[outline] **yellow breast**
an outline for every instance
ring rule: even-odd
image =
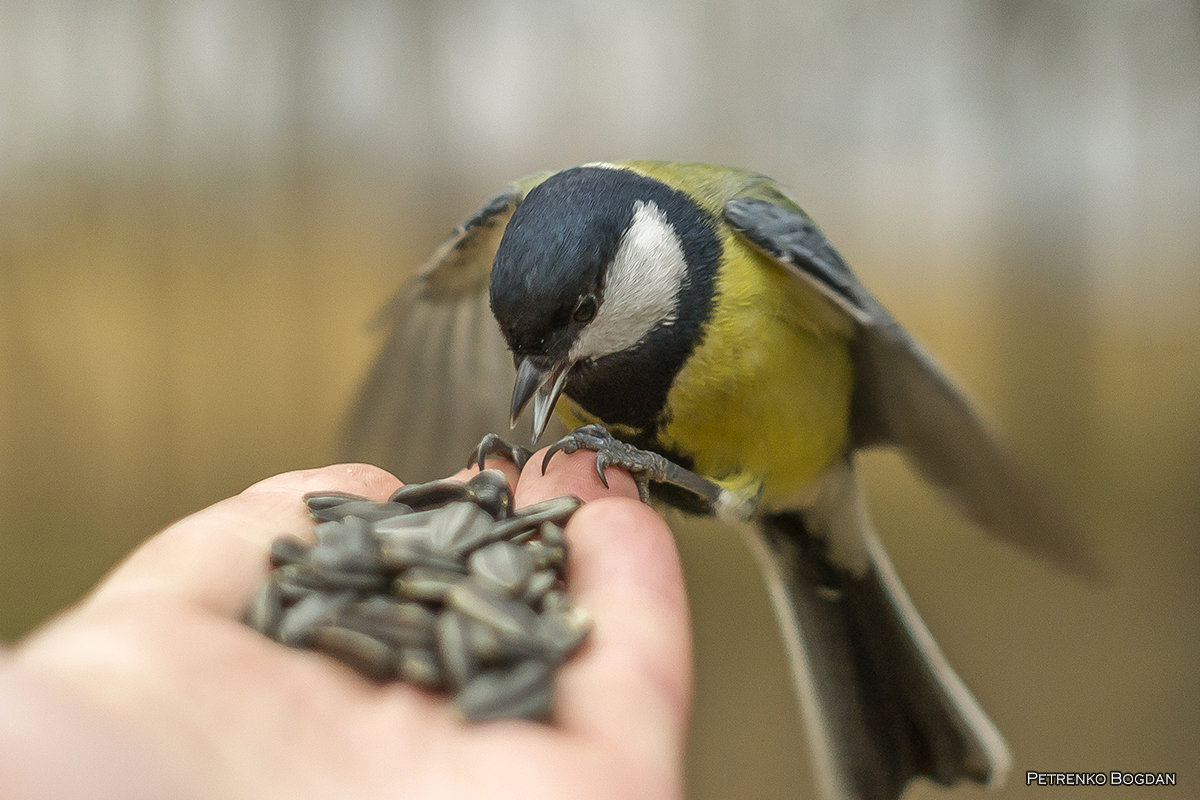
[[[671,414],[659,434],[664,445],[694,458],[694,470],[740,493],[753,493],[761,484],[764,503],[793,496],[824,471],[846,448],[853,373],[846,329],[836,321],[820,299],[779,265],[756,253],[731,234],[724,240],[725,258],[717,280],[718,300],[702,340],[674,383],[667,401]]]

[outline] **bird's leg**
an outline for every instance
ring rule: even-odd
[[[468,458],[468,466],[477,465],[480,471],[483,471],[486,457],[491,456],[497,456],[512,461],[520,471],[531,457],[533,452],[522,446],[514,445],[509,443],[494,433],[489,433],[484,436]]]
[[[653,482],[670,485],[691,495],[709,512],[720,516],[747,519],[754,513],[758,498],[748,501],[725,489],[716,483],[676,464],[660,454],[637,448],[614,437],[603,425],[591,424],[575,429],[550,447],[542,461],[543,474],[556,452],[573,453],[579,450],[588,450],[596,453],[596,471],[604,487],[609,486],[604,471],[609,465],[626,469],[634,479],[643,502],[649,502],[649,484]]]

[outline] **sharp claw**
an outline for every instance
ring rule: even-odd
[[[607,489],[610,487],[605,474],[605,466],[599,457],[597,457],[595,466],[597,474],[603,486]]]
[[[551,459],[561,448],[557,443],[549,448],[542,461],[541,470],[542,475],[545,475],[549,463]]]
[[[495,434],[487,434],[480,442],[473,452],[468,456],[467,467],[476,466],[482,472],[486,467],[486,458],[492,455],[512,461],[520,470],[529,459],[531,453],[523,447],[513,446]]]

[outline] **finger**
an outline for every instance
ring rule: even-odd
[[[313,526],[302,499],[306,493],[322,491],[349,492],[382,501],[401,484],[398,479],[381,469],[363,464],[343,464],[316,469],[284,473],[256,483],[237,496],[231,497],[177,522],[141,545],[100,585],[88,602],[99,603],[133,594],[180,598],[199,603],[220,615],[235,616],[241,612],[268,569],[268,554],[271,541],[285,534],[311,539]]]
[[[587,502],[566,525],[569,549],[568,586],[576,603],[593,615],[594,629],[584,649],[560,671],[558,708],[563,725],[600,740],[653,768],[665,765],[676,767],[681,763],[692,683],[690,626],[682,569],[672,534],[662,517],[637,499],[637,487],[625,470],[609,471],[610,489],[605,489],[596,475],[593,454],[583,452],[554,458],[545,476],[540,475],[540,454],[522,474],[517,494],[517,506],[564,494],[575,494]]]
[[[584,464],[594,464],[594,454],[583,452],[556,457],[562,461],[548,476],[542,476],[540,465],[546,449],[543,449],[528,460],[523,471],[510,459],[496,456],[490,457],[485,461],[485,468],[502,471],[514,493],[514,501],[517,508],[569,493],[586,500],[614,494],[603,486],[599,480],[593,466],[586,471],[579,468]],[[476,464],[454,473],[449,479],[465,482],[480,472]],[[635,486],[632,497],[637,497]],[[623,483],[619,489],[625,490]]]
[[[672,534],[660,516],[641,502],[626,498],[601,499],[584,506],[566,527],[569,549],[568,582],[577,603],[592,614],[595,626],[581,658],[562,671],[561,708],[566,724],[625,750],[629,758],[644,759],[646,765],[681,765],[692,682],[690,625],[682,571]]]
[[[569,454],[558,452],[547,465],[546,473],[542,475],[542,464],[547,447],[534,454],[522,470],[517,488],[515,501],[518,508],[560,495],[575,495],[586,502],[603,497],[626,497],[635,499],[639,497],[636,484],[625,469],[609,468],[605,473],[610,487],[605,487],[600,480],[595,467],[595,452],[581,451]]]
[[[505,476],[511,488],[517,484],[520,472],[515,463],[508,459],[501,457],[491,457],[485,460],[485,468],[501,471]],[[473,464],[449,477],[451,479],[465,482],[479,473],[478,465]]]

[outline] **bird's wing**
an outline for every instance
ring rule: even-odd
[[[464,467],[469,453],[485,433],[508,431],[509,393],[515,373],[505,342],[490,310],[488,290],[492,264],[501,236],[517,205],[549,172],[517,181],[462,224],[443,242],[416,275],[380,312],[375,323],[386,329],[384,344],[365,380],[348,417],[343,443],[343,457],[379,464],[407,482],[437,479]]]
[[[827,299],[833,309],[850,320],[856,329],[854,348],[856,378],[851,427],[856,447],[887,443],[900,447],[922,475],[947,492],[963,513],[992,533],[1027,548],[1073,571],[1094,575],[1099,567],[1072,519],[1034,478],[1020,465],[925,350],[896,321],[855,276],[813,221],[794,202],[768,182],[753,184],[724,204],[724,218],[743,238]]]

